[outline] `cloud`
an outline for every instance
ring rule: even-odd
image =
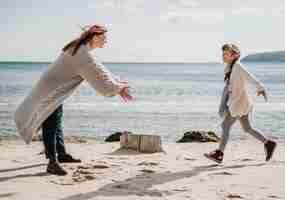
[[[277,9],[274,9],[273,16],[282,17],[284,17],[285,15],[285,7],[281,7]]]
[[[169,0],[169,5],[170,7],[187,8],[195,8],[199,6],[201,4],[197,2],[199,1],[191,0]]]
[[[225,16],[225,14],[221,11],[214,11],[206,10],[202,10],[200,11],[195,11],[191,13],[189,14],[191,14],[191,18],[194,20],[199,21],[208,22],[208,23],[220,21],[224,20]]]
[[[90,0],[88,6],[91,9],[96,9],[96,13],[104,13],[121,18],[128,17],[132,16],[132,21],[140,19],[147,18],[151,16],[155,20],[167,22],[176,24],[177,23],[186,23],[190,21],[198,23],[207,24],[214,24],[224,19],[224,12],[220,10],[216,9],[207,8],[203,8],[201,2],[197,0],[161,0],[155,1],[150,4],[144,0],[100,0],[92,1]]]
[[[160,17],[162,21],[166,21],[170,23],[182,23],[193,22],[201,24],[214,24],[220,21],[224,20],[225,15],[223,11],[220,9],[214,8],[210,8],[204,7],[206,6],[200,2],[202,1],[190,0],[168,0],[168,2],[165,10],[161,12],[161,16]]]
[[[266,12],[264,8],[260,8],[248,7],[240,7],[240,8],[232,10],[232,14],[235,15],[254,15],[256,16],[265,15],[265,11]]]
[[[237,9],[233,9],[231,13],[234,15],[239,16],[258,16],[256,17],[262,16],[271,17],[269,16],[278,17],[284,17],[285,15],[285,7],[280,5],[277,7],[278,6],[271,4],[273,5],[259,5],[259,7],[250,7],[244,6]]]
[[[142,0],[95,0],[97,1],[92,0],[94,1],[89,1],[88,6],[89,9],[95,9],[99,12],[103,11],[107,14],[105,15],[113,15],[114,13],[118,13],[122,15],[134,15],[140,13],[144,13],[145,6],[148,5],[147,3]]]
[[[204,24],[214,24],[220,21],[223,21],[225,17],[225,14],[222,12],[218,11],[214,11],[205,9],[201,9],[197,10],[191,9],[193,10],[183,11],[181,10],[171,11],[163,14],[161,17],[162,20],[165,20],[171,23],[177,23],[182,22],[193,21],[197,23]]]

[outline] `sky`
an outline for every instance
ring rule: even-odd
[[[0,0],[0,61],[53,61],[66,43],[80,35],[81,31],[79,26],[88,25],[96,23],[106,25],[108,29],[108,43],[105,49],[95,50],[94,54],[105,62],[218,62],[221,58],[220,48],[223,43],[228,42],[234,43],[240,46],[243,56],[257,52],[281,50],[285,50],[284,44],[285,36],[285,0],[221,0],[217,1],[205,0],[82,0],[50,0],[46,1],[32,0]]]

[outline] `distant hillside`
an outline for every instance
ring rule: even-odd
[[[276,51],[274,52],[270,52],[258,53],[249,55],[242,59],[242,61],[251,62],[285,62],[285,51]]]

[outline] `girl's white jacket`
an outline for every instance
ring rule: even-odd
[[[259,91],[265,91],[265,88],[262,83],[247,70],[240,62],[236,62],[233,67],[232,72],[230,77],[229,88],[229,93],[230,91],[228,104],[229,110],[230,112],[233,117],[240,117],[246,115],[252,110],[253,106],[252,100],[249,95],[248,90],[248,83],[251,83],[255,85],[257,89],[257,93]],[[229,70],[229,65],[227,65],[225,69],[226,74]]]

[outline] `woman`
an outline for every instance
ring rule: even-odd
[[[127,82],[122,82],[112,76],[108,70],[90,54],[90,51],[97,48],[103,48],[106,41],[106,28],[99,25],[93,25],[88,30],[83,32],[80,37],[72,41],[64,47],[62,52],[58,58],[51,64],[46,72],[42,76],[31,92],[17,109],[15,113],[15,121],[19,133],[27,144],[31,143],[32,136],[43,126],[43,137],[47,156],[49,160],[47,172],[59,175],[65,175],[66,171],[60,166],[55,152],[61,148],[61,152],[65,152],[62,142],[57,149],[56,144],[57,138],[63,140],[61,136],[61,130],[57,131],[61,124],[62,108],[61,106],[64,100],[69,97],[80,84],[85,80],[100,94],[107,97],[112,97],[116,95],[120,95],[124,101],[129,101],[133,99],[129,92],[129,86]],[[72,158],[68,157],[62,157],[62,161],[77,161]]]
[[[249,120],[249,114],[251,111],[253,106],[247,91],[247,86],[249,82],[253,83],[257,88],[257,96],[263,95],[266,101],[267,100],[266,91],[263,85],[253,75],[249,73],[243,65],[239,62],[240,54],[240,50],[236,45],[232,44],[226,44],[222,46],[223,56],[223,60],[226,65],[225,72],[225,78],[224,76],[225,85],[220,106],[219,113],[221,117],[225,117],[222,123],[222,135],[219,147],[218,149],[212,152],[205,154],[206,157],[218,163],[222,163],[224,154],[225,147],[227,143],[229,135],[230,130],[233,124],[238,120],[240,123],[244,131],[250,134],[258,140],[264,144],[266,155],[266,161],[270,160],[273,154],[276,144],[275,142],[266,138],[256,129],[252,128],[251,124]]]

